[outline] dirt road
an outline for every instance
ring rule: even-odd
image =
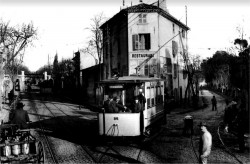
[[[239,163],[237,160],[226,152],[225,149],[220,142],[217,133],[218,125],[223,119],[224,112],[225,106],[224,98],[216,94],[210,92],[204,89],[203,95],[206,100],[209,104],[205,109],[201,110],[193,111],[185,113],[182,111],[185,109],[178,109],[174,110],[169,114],[167,116],[167,124],[162,127],[162,133],[151,142],[148,147],[153,152],[163,158],[166,163],[197,163],[198,150],[199,146],[199,129],[197,125],[202,121],[206,121],[208,125],[208,129],[211,133],[213,137],[213,143],[212,152],[208,160],[209,163]],[[193,116],[194,124],[194,134],[192,137],[192,141],[190,136],[182,136],[183,128],[184,124],[183,119],[187,114]],[[242,154],[240,154],[235,151],[233,152],[239,160],[245,163],[250,162],[249,151]],[[214,94],[218,103],[217,105],[218,111],[212,111],[211,99]],[[237,142],[237,138],[235,136],[234,140],[236,141],[234,147],[238,148]]]

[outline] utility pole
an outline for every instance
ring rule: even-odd
[[[185,6],[186,16],[186,27],[187,25],[187,6]]]

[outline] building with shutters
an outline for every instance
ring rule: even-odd
[[[187,76],[183,73],[184,65],[182,57],[183,50],[187,48],[187,31],[190,29],[186,25],[179,21],[166,10],[166,0],[161,0],[152,4],[141,3],[130,7],[124,8],[101,26],[103,33],[103,73],[102,77],[105,79],[111,79],[114,75],[125,76],[135,75],[139,76],[156,77],[165,79],[165,89],[167,92],[168,96],[174,96],[176,100],[183,100],[185,91],[187,84]]]

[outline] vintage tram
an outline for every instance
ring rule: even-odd
[[[141,136],[141,131],[149,133],[153,124],[159,121],[166,119],[165,114],[167,113],[164,109],[164,82],[162,79],[137,76],[127,76],[114,79],[104,80],[99,83],[99,90],[102,100],[105,101],[108,96],[115,97],[121,100],[122,105],[123,105],[130,109],[133,108],[134,99],[138,94],[141,89],[147,102],[144,105],[143,117],[143,121],[141,121],[141,113],[134,113],[132,109],[131,112],[108,113],[104,111],[99,113],[98,117],[99,125],[99,135],[112,136]]]

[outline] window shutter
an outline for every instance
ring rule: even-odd
[[[168,73],[172,73],[172,65],[171,58],[166,58],[167,62],[166,61],[167,65],[167,71]]]
[[[133,50],[135,50],[135,45],[136,35],[132,35],[132,45],[133,43],[132,47],[133,45]]]
[[[174,78],[177,78],[177,64],[174,64]]]
[[[178,46],[177,42],[173,41],[172,42],[172,53],[174,58],[177,54],[178,52]]]
[[[145,34],[145,38],[146,42],[145,49],[149,50],[151,47],[150,42],[151,44],[150,35],[151,34]]]

